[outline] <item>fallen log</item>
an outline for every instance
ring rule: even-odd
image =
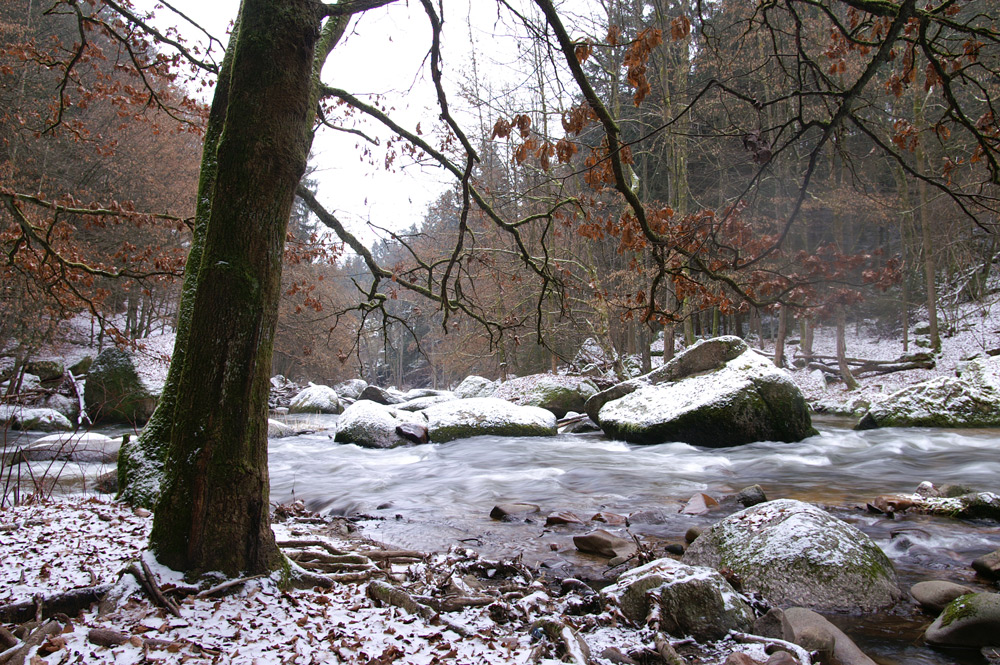
[[[74,616],[84,609],[99,601],[112,585],[106,584],[81,588],[40,598],[37,602],[34,600],[0,606],[0,623],[20,624],[35,618],[39,613],[41,618],[48,618],[60,613],[70,616]]]

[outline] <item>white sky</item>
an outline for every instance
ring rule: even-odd
[[[383,95],[397,122],[412,130],[420,122],[425,137],[437,121],[438,113],[429,74],[427,52],[430,41],[430,25],[418,1],[401,0],[385,8],[369,11],[354,23],[326,63],[323,81],[362,97],[371,94]],[[383,167],[385,147],[372,147],[373,165],[361,162],[358,136],[322,129],[314,145],[313,165],[318,169],[314,177],[320,181],[318,199],[367,244],[376,236],[366,224],[402,230],[421,220],[428,205],[447,189],[451,181],[440,168],[421,168],[399,158],[391,171]],[[445,76],[451,88],[449,102],[452,108],[461,108],[457,85],[471,68],[470,38],[485,61],[477,66],[492,70],[492,77],[513,71],[494,60],[504,52],[493,32],[507,30],[497,24],[496,4],[479,0],[446,3],[444,48],[445,52]],[[226,29],[238,11],[239,0],[171,0],[171,4],[226,44]],[[168,9],[158,8],[158,26],[175,25],[189,41],[198,41],[199,32],[187,26]],[[137,7],[148,10],[154,6],[153,0],[136,0]],[[509,42],[507,60],[517,60],[516,46]],[[476,27],[470,31],[467,20],[471,11]],[[495,116],[483,119],[491,126]],[[466,114],[464,119],[478,121]],[[388,134],[381,135],[383,145]]]

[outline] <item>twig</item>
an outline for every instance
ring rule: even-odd
[[[199,592],[194,596],[197,598],[205,598],[210,597],[229,589],[246,583],[251,580],[266,577],[262,574],[241,578],[228,580],[205,590]]]

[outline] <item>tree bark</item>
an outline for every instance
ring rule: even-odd
[[[785,366],[785,343],[787,334],[788,318],[788,307],[781,304],[779,314],[779,321],[776,340],[775,338],[774,362],[777,367],[781,368]]]
[[[846,316],[843,307],[838,307],[836,318],[836,353],[839,371],[842,379],[843,379],[848,390],[856,390],[859,386],[850,369],[846,354],[846,342],[845,338]]]
[[[169,445],[164,463],[163,484],[149,545],[163,564],[192,573],[218,570],[228,575],[260,573],[275,569],[282,559],[268,521],[267,399],[285,233],[297,185],[305,169],[310,138],[313,55],[323,6],[313,0],[244,0],[234,44],[224,129],[218,141],[217,166],[202,256],[195,280],[188,335],[180,357],[174,356],[179,368]]]

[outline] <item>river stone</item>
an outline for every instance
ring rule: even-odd
[[[911,595],[923,608],[932,612],[940,613],[946,606],[959,597],[974,592],[970,587],[946,581],[935,581],[920,582],[912,586],[910,590]]]
[[[428,432],[425,424],[414,422],[403,422],[396,426],[396,433],[404,439],[412,443],[419,444],[425,444],[429,442]]]
[[[815,434],[804,397],[787,371],[776,367],[771,360],[747,348],[739,355],[725,362],[720,369],[659,383],[642,385],[622,397],[608,401],[597,412],[597,422],[610,437],[640,444],[656,444],[669,441],[679,441],[708,447],[726,447],[760,441],[777,441],[794,442]],[[740,338],[732,338],[731,347],[740,348],[736,341]],[[728,343],[718,345],[720,349],[731,348]],[[589,414],[594,404],[588,404]]]
[[[89,355],[85,355],[67,368],[77,377],[88,373],[94,361],[94,357]]]
[[[335,441],[339,443],[351,443],[368,448],[391,448],[411,443],[397,433],[397,427],[403,423],[412,422],[423,424],[421,415],[400,410],[368,400],[359,400],[346,408],[337,423]]]
[[[933,644],[974,647],[993,646],[1000,646],[1000,594],[987,592],[969,594],[959,597],[946,606],[942,613],[927,629],[924,636],[927,642]]]
[[[573,540],[575,546],[579,551],[609,558],[629,556],[636,551],[636,545],[634,541],[616,536],[602,529],[598,529],[590,533],[574,536]]]
[[[892,394],[872,406],[857,425],[856,429],[871,429],[881,427],[1000,427],[1000,360],[992,357],[983,357],[970,361],[961,377],[940,377],[907,387]]]
[[[742,489],[734,497],[737,503],[745,507],[751,507],[767,501],[766,494],[761,486],[756,484]]]
[[[427,395],[414,398],[394,405],[398,409],[409,411],[420,411],[433,405],[454,400],[455,398],[451,392],[445,394]]]
[[[367,382],[361,379],[352,379],[336,384],[333,388],[340,397],[349,399],[356,400],[368,386]]]
[[[38,390],[41,388],[41,381],[38,376],[28,372],[21,374],[19,390],[22,393]],[[0,392],[6,392],[10,383],[15,378],[12,378],[0,385]]]
[[[719,502],[712,497],[703,493],[698,493],[691,497],[681,511],[682,514],[695,515],[704,515],[720,507]]]
[[[771,610],[780,613],[783,633],[781,637],[786,641],[796,644],[810,651],[819,651],[820,658],[814,662],[823,663],[837,663],[841,665],[877,665],[877,663],[865,654],[861,650],[847,635],[821,615],[809,609],[800,607],[793,607],[783,610]]]
[[[660,607],[660,627],[675,637],[691,636],[699,641],[716,640],[725,637],[730,630],[747,631],[753,627],[753,611],[717,571],[707,568],[687,565],[665,557],[623,573],[614,584],[604,589],[601,593],[607,602],[617,605],[628,619],[643,626],[650,611],[650,602],[658,602]]]
[[[977,558],[971,563],[972,567],[978,574],[991,579],[1000,579],[1000,548],[990,553]]]
[[[20,451],[21,461],[41,461],[54,460],[90,463],[111,463],[116,461],[121,443],[121,439],[114,439],[98,433],[88,432],[73,434],[55,434],[39,439]]]
[[[11,411],[10,423],[13,429],[20,430],[43,431],[68,431],[73,429],[73,424],[61,413],[51,408],[34,408],[26,409],[16,408]]]
[[[127,352],[112,347],[100,352],[90,369],[84,391],[85,409],[94,422],[120,422],[132,424],[146,423],[156,406],[156,397],[141,379],[131,357]]]
[[[432,442],[439,443],[480,435],[487,435],[511,437],[530,436],[554,436],[556,432],[556,418],[550,411],[537,407],[515,405],[505,400],[494,398],[471,398],[454,400],[430,406],[422,412],[427,417],[429,438]]]
[[[463,399],[492,396],[496,386],[495,382],[480,376],[470,375],[463,380],[453,391],[456,398]]]
[[[328,386],[310,383],[307,387],[299,392],[291,401],[289,405],[289,413],[298,414],[307,413],[330,414],[337,414],[342,413],[344,409],[335,390]]]
[[[385,405],[393,405],[401,403],[405,400],[399,391],[385,389],[372,385],[368,385],[360,394],[357,398],[358,401],[366,400]]]
[[[549,374],[536,374],[530,376],[515,378],[500,384],[493,393],[493,397],[505,399],[519,405],[540,407],[551,411],[557,418],[561,418],[571,411],[582,412],[587,399],[598,392],[597,386],[590,378]]]
[[[75,421],[79,415],[79,401],[58,393],[54,393],[46,398],[43,404],[44,407],[57,411],[62,414],[70,421]]]
[[[686,563],[728,568],[741,578],[744,590],[759,593],[771,603],[804,605],[821,610],[872,611],[890,606],[901,597],[892,563],[869,537],[854,527],[807,503],[788,499],[781,499],[751,507],[730,516],[703,532],[689,547],[683,558]]]
[[[491,519],[502,521],[513,521],[523,519],[525,515],[537,513],[541,510],[539,505],[527,503],[503,503],[495,505],[490,514]]]

